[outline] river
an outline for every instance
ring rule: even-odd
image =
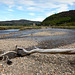
[[[0,35],[4,35],[8,34],[9,36],[0,37],[0,39],[6,39],[15,38],[13,39],[17,38],[24,39],[32,38],[34,40],[39,40],[37,41],[43,40],[50,39],[48,40],[59,39],[67,39],[65,38],[69,39],[67,38],[71,39],[69,38],[75,38],[75,33],[74,35],[75,31],[75,30],[69,29],[56,29],[46,28],[48,29],[44,28],[42,29],[28,29],[20,31],[19,29],[12,29],[4,30],[0,30]],[[51,33],[58,32],[67,32],[67,34],[61,35],[47,36],[29,36],[19,37],[21,36],[35,33],[40,32],[45,32],[43,31],[47,31]],[[10,35],[11,34],[13,35]]]
[[[75,30],[73,29],[74,30],[70,29],[56,29],[46,28],[48,29],[44,28],[42,29],[28,29],[20,31],[19,29],[12,29],[4,30],[0,30],[0,36],[1,36],[3,37],[0,37],[0,41],[2,39],[24,39],[33,40],[41,43],[38,45],[42,48],[46,48],[44,47],[47,46],[47,48],[54,48],[60,46],[62,46],[68,44],[75,43]],[[41,36],[24,36],[30,34],[38,33],[39,32],[48,32],[53,33],[57,32],[61,33],[62,32],[66,32],[66,34],[60,35],[56,34],[58,35]]]

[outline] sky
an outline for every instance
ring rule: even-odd
[[[14,20],[25,19],[35,21],[42,21],[47,17],[53,14],[58,13],[63,11],[74,10],[75,10],[75,0],[0,0],[0,21]]]

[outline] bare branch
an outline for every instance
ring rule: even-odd
[[[15,51],[8,51],[2,54],[0,54],[0,57],[4,56],[10,53],[16,53],[17,55],[17,52]]]
[[[75,54],[75,48],[69,49],[41,49],[37,48],[30,51],[27,51],[26,49],[19,47],[17,47],[17,50],[19,54],[23,55],[34,53],[47,53],[54,54],[58,53],[63,54]],[[22,53],[23,51],[23,54]]]

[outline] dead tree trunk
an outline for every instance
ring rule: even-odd
[[[47,53],[54,54],[58,53],[63,54],[75,54],[75,48],[69,49],[42,49],[38,48],[28,51],[26,49],[19,47],[17,47],[17,53],[21,55],[25,55],[35,53]]]
[[[26,49],[19,47],[16,46],[16,49],[13,51],[8,51],[2,54],[0,54],[0,60],[5,60],[7,63],[8,64],[10,65],[12,63],[9,59],[16,57],[17,55],[22,56],[29,55],[33,53],[47,53],[54,54],[58,53],[63,54],[75,54],[75,48],[69,49],[42,49],[38,48],[28,51]]]

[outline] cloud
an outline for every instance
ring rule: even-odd
[[[51,12],[46,12],[45,15],[48,16],[49,16],[55,13],[55,11],[49,11]]]
[[[23,10],[23,7],[21,6],[17,6],[18,11],[19,10]]]
[[[35,10],[37,8],[33,7],[29,7],[26,9],[31,10]]]
[[[51,10],[46,11],[45,14],[47,16],[49,16],[53,14],[58,13],[63,11],[67,11],[69,7],[65,4],[61,4],[57,5],[57,9],[56,7],[55,9],[51,11]]]
[[[38,7],[28,7],[27,10],[29,11],[33,11],[42,12],[44,10]]]
[[[31,6],[27,7],[27,10],[30,10],[30,11],[45,12],[48,10],[52,11],[52,9],[55,9],[55,10],[61,12],[62,11],[68,10],[68,5],[73,5],[74,4],[75,0],[69,0],[67,1],[67,0],[38,0],[38,1],[34,1],[35,4],[33,4],[34,7]],[[57,10],[56,10],[57,9]]]
[[[12,9],[8,9],[8,11],[15,11]]]
[[[10,8],[14,6],[15,2],[14,1],[16,0],[0,0],[0,4],[4,4],[8,6]]]
[[[58,13],[63,11],[67,11],[68,10],[68,6],[63,4],[61,4],[59,8],[58,6],[58,9],[56,9],[57,14]]]
[[[34,16],[36,14],[32,13],[29,13],[29,15]]]
[[[72,10],[72,6],[75,4],[75,0],[0,0],[0,8],[6,7],[5,8],[5,10],[3,9],[4,12],[10,11],[14,11],[15,9],[15,13],[17,13],[18,14],[16,9],[18,9],[20,13],[21,10],[23,15],[24,14],[26,13],[27,15],[26,16],[32,15],[31,16],[36,16],[36,18],[34,17],[34,20],[40,20],[41,21],[48,16],[52,15],[52,14],[64,11],[70,10],[70,5]],[[42,17],[37,17],[40,16]],[[38,15],[35,15],[36,14]]]
[[[14,4],[14,0],[0,0],[0,4],[3,3],[9,5],[10,4]]]
[[[39,1],[33,0],[0,0],[0,4],[5,4],[9,6],[9,8],[14,7],[20,5],[22,5],[24,8],[24,6],[28,6],[27,9],[32,10],[34,10],[36,8],[37,9],[44,10],[49,9],[56,8],[60,6],[60,4],[64,4],[69,5],[67,4],[72,5],[74,5],[75,0],[37,0]],[[21,9],[21,7],[18,8]],[[35,7],[32,7],[33,6]]]
[[[36,18],[32,20],[39,21],[43,21],[45,19],[43,18]]]
[[[73,5],[75,1],[75,0],[55,0],[56,2],[66,4]]]
[[[32,19],[30,20],[37,21],[43,21],[44,19],[44,17],[42,17],[38,16],[38,17],[35,18],[35,17]]]
[[[34,0],[18,0],[19,5],[20,4],[27,5],[35,5],[35,4]]]

